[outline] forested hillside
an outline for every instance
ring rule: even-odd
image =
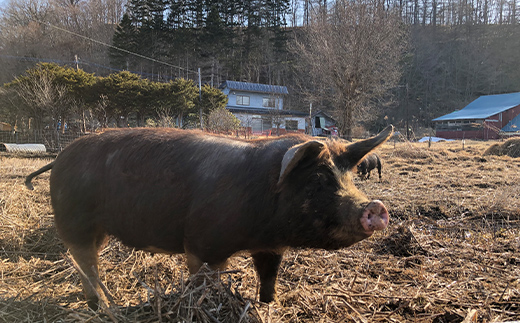
[[[353,5],[349,1],[303,0],[220,0],[216,1],[136,0],[8,0],[2,4],[0,20],[0,82],[7,83],[38,62],[51,62],[80,68],[101,77],[122,70],[127,70],[155,81],[167,81],[180,77],[197,80],[200,67],[202,82],[216,86],[227,79],[289,86],[290,96],[286,105],[289,109],[307,110],[312,102],[314,109],[324,109],[341,116],[342,105],[352,107],[344,123],[351,128],[358,124],[374,129],[390,122],[402,127],[407,122],[413,127],[428,126],[432,118],[462,107],[480,95],[520,91],[520,66],[518,60],[520,49],[519,0],[466,0],[358,1],[355,11],[347,12],[347,17],[355,16],[357,20],[344,32],[352,36],[334,47],[344,51],[343,61],[326,61],[318,55],[313,62],[303,55],[307,49],[315,52],[328,46],[333,40],[323,43],[312,43],[309,36],[321,22],[338,29],[347,20],[338,13],[339,9]],[[367,22],[370,28],[363,29],[363,16],[374,18]],[[386,54],[395,60],[380,61]],[[351,116],[355,124],[347,124]],[[373,65],[366,64],[373,57]],[[333,33],[329,30],[322,38]]]

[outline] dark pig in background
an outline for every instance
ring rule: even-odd
[[[359,163],[357,167],[359,179],[360,178],[363,180],[369,180],[371,171],[377,168],[377,170],[379,175],[379,179],[381,182],[382,176],[382,169],[381,160],[379,156],[375,153],[372,153],[367,156]]]
[[[50,179],[50,193],[58,233],[84,274],[82,281],[88,304],[94,310],[98,305],[98,295],[105,296],[98,283],[98,253],[105,243],[108,235],[116,237],[129,246],[139,249],[170,254],[186,253],[189,272],[194,275],[204,262],[214,269],[223,269],[229,257],[242,249],[250,252],[260,280],[260,301],[269,302],[275,298],[275,283],[284,250],[288,247],[321,248],[331,250],[347,247],[370,236],[377,230],[384,230],[389,222],[389,213],[381,201],[369,199],[354,186],[351,171],[363,157],[388,139],[394,130],[391,125],[377,136],[348,145],[339,141],[317,141],[303,135],[291,135],[282,137],[247,141],[210,135],[201,132],[170,129],[119,129],[80,138],[64,149],[53,162],[28,176],[25,183],[30,189],[32,178],[52,168]]]

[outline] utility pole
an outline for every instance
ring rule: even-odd
[[[198,74],[199,92],[199,105],[200,109],[199,110],[200,120],[200,124],[201,130],[205,129],[203,127],[202,103],[201,92],[201,70],[202,69],[198,68]]]
[[[313,133],[312,128],[313,130],[312,123],[312,102],[310,103],[309,112],[309,135],[313,136]]]
[[[410,136],[409,119],[409,96],[408,98],[409,92],[409,86],[407,82],[406,84],[406,106],[406,136],[407,140],[410,140]]]

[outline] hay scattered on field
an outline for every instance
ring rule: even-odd
[[[378,254],[391,254],[395,256],[406,257],[417,255],[425,255],[427,252],[420,245],[412,232],[409,227],[404,225],[400,225],[394,229],[384,238],[379,241],[374,248],[374,252]]]
[[[491,146],[485,151],[483,155],[509,156],[515,158],[520,157],[520,139],[516,138],[511,138],[506,141],[502,144],[496,143]]]
[[[196,275],[192,276],[187,286],[182,286],[177,294],[170,295],[160,302],[165,304],[161,307],[157,306],[165,319],[172,320],[183,320],[187,322],[193,321],[204,322],[261,322],[258,314],[250,301],[244,299],[237,290],[233,290],[233,284],[230,275],[227,283],[222,280],[222,276],[231,272],[217,273],[213,271],[206,266],[203,266]],[[160,293],[155,292],[155,303],[159,305],[158,301]]]
[[[173,287],[175,292],[165,293],[164,286],[156,281],[155,286],[149,286],[139,279],[140,284],[148,291],[150,298],[136,306],[123,307],[113,303],[109,308],[105,303],[100,311],[94,312],[86,308],[72,309],[56,304],[48,303],[46,299],[33,299],[35,294],[24,298],[17,296],[0,299],[0,321],[9,322],[82,322],[86,321],[93,322],[229,322],[257,323],[262,322],[255,306],[251,301],[244,299],[236,289],[234,282],[228,274],[238,271],[222,272],[211,271],[207,266],[203,266],[199,272],[187,281],[182,280]],[[227,277],[227,281],[223,280]]]
[[[187,282],[181,279],[179,283],[174,288],[175,292],[166,293],[157,278],[154,286],[149,286],[144,282],[140,280],[141,285],[149,291],[150,298],[145,302],[133,308],[129,313],[128,308],[115,306],[109,307],[104,310],[112,320],[122,321],[143,322],[229,322],[260,323],[261,319],[255,307],[250,300],[244,299],[238,291],[232,279],[229,274],[239,271],[215,272],[204,264],[198,273],[189,278]]]
[[[34,179],[35,191],[27,191],[23,185],[24,176],[46,164],[49,160],[5,158],[0,160],[0,274],[0,322],[185,322],[257,322],[415,322],[434,323],[477,322],[482,323],[520,320],[520,161],[509,157],[481,156],[490,144],[477,142],[467,143],[464,149],[456,143],[436,143],[429,148],[424,144],[404,143],[384,145],[378,152],[383,160],[383,180],[355,181],[357,186],[371,198],[381,199],[389,209],[391,221],[387,230],[349,248],[333,251],[310,249],[291,249],[285,255],[280,268],[277,294],[279,301],[267,305],[257,301],[258,279],[251,259],[244,253],[231,258],[227,272],[217,277],[205,268],[200,274],[205,285],[191,283],[183,256],[154,255],[125,247],[114,240],[100,253],[100,279],[115,300],[110,308],[94,312],[89,310],[82,294],[79,276],[68,260],[69,255],[55,235],[49,199],[48,172]]]
[[[65,308],[52,304],[48,304],[46,300],[32,300],[31,297],[26,298],[14,297],[5,299],[1,298],[0,301],[0,322],[25,322],[29,323],[50,322],[80,322],[81,313],[68,310]],[[79,319],[75,320],[66,319],[71,314],[75,316]],[[88,315],[83,318],[88,319]]]
[[[423,148],[418,148],[413,146],[409,143],[405,143],[396,148],[392,150],[392,156],[397,157],[411,159],[429,159],[433,158],[437,155],[433,152]]]

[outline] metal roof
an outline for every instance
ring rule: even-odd
[[[501,129],[501,131],[508,132],[516,132],[520,131],[520,115],[518,115],[510,121],[509,122],[506,126]]]
[[[232,90],[237,90],[253,92],[267,93],[278,94],[288,94],[287,86],[272,85],[253,83],[246,82],[232,81],[227,80],[222,84],[221,89],[226,87]]]
[[[472,102],[462,109],[440,117],[432,120],[435,121],[458,120],[467,119],[484,119],[499,113],[510,109],[516,106],[520,105],[520,91],[515,93],[482,96]]]

